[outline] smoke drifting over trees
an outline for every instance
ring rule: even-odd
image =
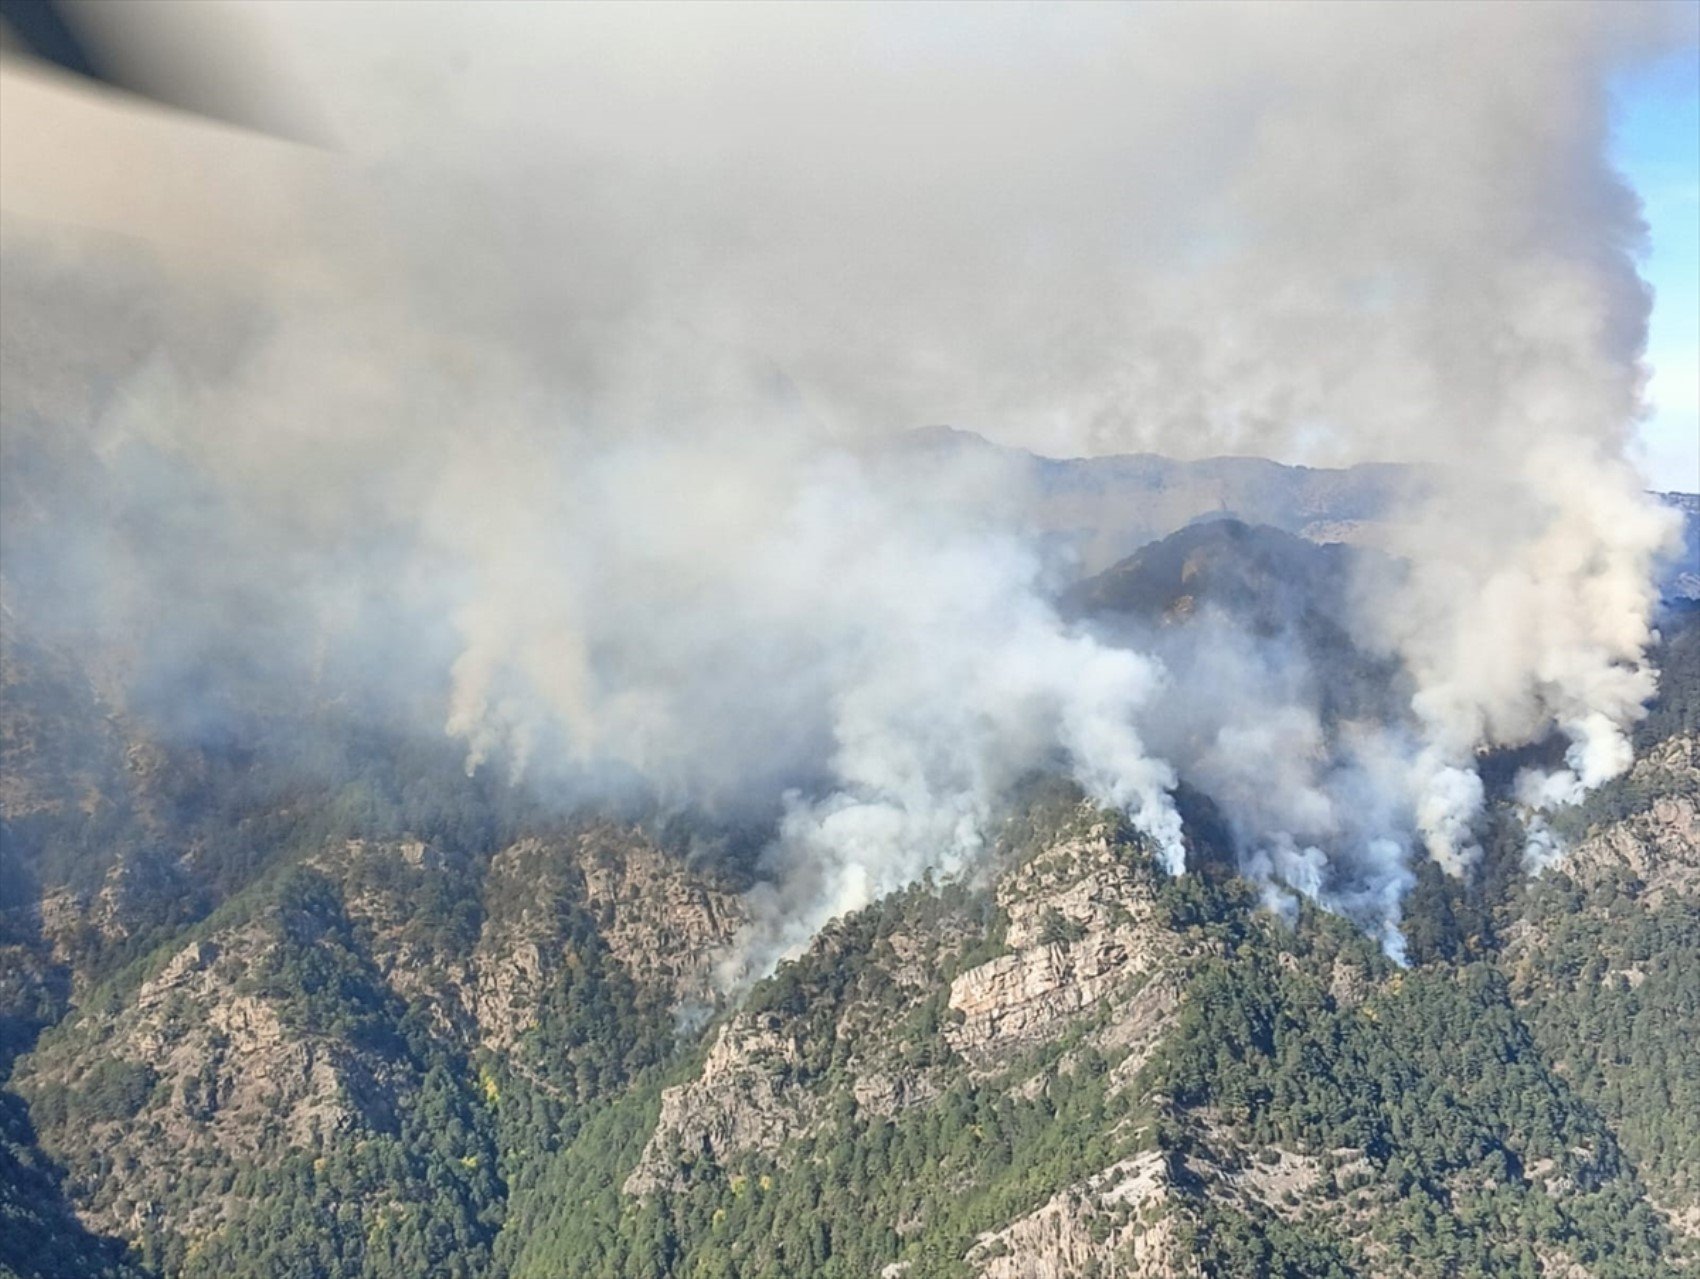
[[[469,767],[507,770],[566,802],[633,793],[769,822],[762,922],[728,970],[766,965],[833,915],[927,873],[971,867],[1016,780],[1050,767],[1130,815],[1181,872],[1185,851],[1171,791],[1183,775],[1223,806],[1249,873],[1353,915],[1398,950],[1399,903],[1420,850],[1467,874],[1483,797],[1475,751],[1565,735],[1568,767],[1522,779],[1531,808],[1563,802],[1627,767],[1626,733],[1648,696],[1654,564],[1675,533],[1629,460],[1649,297],[1635,270],[1638,205],[1605,160],[1608,76],[1693,35],[1681,6],[1451,4],[1444,6],[461,8],[280,7],[267,13],[346,145],[331,177],[300,190],[299,246],[259,270],[132,262],[13,221],[6,235],[7,610],[62,641],[97,642],[188,732],[258,687],[281,700],[346,691],[464,742]],[[1021,519],[1026,496],[971,453],[919,461],[883,441],[893,429],[941,420],[1051,453],[1252,454],[1317,464],[1407,462],[1412,482],[1340,611],[1353,645],[1402,669],[1409,696],[1390,716],[1325,715],[1314,654],[1207,619],[1182,660],[1063,619],[1052,603],[1071,565]]]

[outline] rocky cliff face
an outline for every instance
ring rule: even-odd
[[[806,988],[809,999],[775,998],[721,1026],[699,1070],[661,1094],[658,1118],[621,1193],[642,1212],[754,1214],[786,1184],[812,1185],[807,1202],[829,1203],[835,1172],[912,1141],[933,1151],[913,1175],[936,1188],[861,1199],[862,1213],[890,1213],[889,1261],[871,1269],[894,1277],[965,1273],[990,1279],[1288,1273],[1428,1276],[1455,1273],[1462,1253],[1412,1243],[1438,1213],[1484,1258],[1527,1257],[1536,1274],[1614,1274],[1569,1231],[1507,1224],[1550,1211],[1575,1221],[1617,1202],[1624,1223],[1645,1223],[1653,1206],[1610,1126],[1551,1065],[1481,965],[1404,974],[1336,921],[1290,933],[1267,916],[1199,908],[1218,889],[1165,881],[1126,833],[1083,809],[1060,815],[993,879],[980,913],[961,911],[954,922],[978,938],[951,963],[915,965],[914,938],[925,931],[889,903],[882,918],[838,929],[774,980]],[[1643,812],[1589,834],[1576,848],[1577,869],[1614,856],[1660,901],[1674,902],[1693,852],[1686,781],[1692,746],[1673,741],[1644,764],[1665,779]],[[999,1196],[1001,1147],[1019,1170],[1051,1159],[1026,1123],[1068,1129],[1084,1159],[1057,1162],[1051,1187],[1014,1213]],[[1623,1243],[1652,1274],[1680,1254],[1684,1206],[1671,1202],[1653,1235]],[[702,1262],[798,1274],[759,1245],[709,1239]],[[894,1088],[874,1043],[910,1040],[909,1089]],[[1521,1134],[1507,1115],[1540,1094],[1552,1137]],[[924,1243],[982,1220],[945,1260]],[[843,1220],[833,1247],[858,1248],[866,1233]],[[1492,1226],[1471,1214],[1491,1201],[1507,1214]],[[962,1115],[972,1137],[964,1149],[947,1136]],[[770,1228],[782,1230],[786,1207],[775,1204]]]
[[[832,924],[796,964],[783,969],[773,985],[716,1030],[700,1071],[692,1079],[662,1090],[659,1119],[623,1189],[640,1198],[663,1189],[684,1189],[703,1169],[722,1168],[753,1152],[771,1156],[828,1125],[834,1099],[847,1099],[866,1114],[889,1116],[933,1100],[959,1064],[940,1027],[952,1020],[940,976],[955,967],[982,925],[960,906],[943,907],[912,892],[882,917],[865,917],[860,928]],[[829,974],[825,998],[799,998],[797,969]]]
[[[643,1196],[664,1188],[683,1188],[699,1161],[720,1164],[745,1151],[774,1155],[789,1141],[807,1133],[821,1117],[819,1098],[796,1081],[804,1066],[800,1045],[776,1016],[739,1016],[718,1031],[695,1081],[663,1091],[659,1119],[638,1163],[623,1185],[626,1195]]]
[[[582,879],[586,907],[596,916],[602,937],[615,958],[627,967],[635,981],[661,989],[675,1005],[711,1004],[716,996],[710,980],[713,964],[746,920],[745,900],[714,878],[697,872],[630,829],[600,823],[578,837],[573,854]]]
[[[405,1061],[307,1026],[267,982],[267,970],[278,957],[280,921],[269,919],[222,930],[187,944],[115,1008],[85,1011],[47,1041],[17,1076],[16,1087],[31,1103],[37,1126],[71,1167],[89,1170],[74,1184],[84,1222],[98,1231],[136,1238],[163,1224],[192,1242],[220,1226],[231,1209],[231,1183],[236,1167],[292,1149],[317,1152],[356,1132],[393,1130],[399,1096],[419,1083]],[[186,1176],[204,1189],[175,1210],[168,1210]]]
[[[1700,1098],[1700,1078],[1692,1051],[1680,1043],[1697,1032],[1695,992],[1700,989],[1700,747],[1693,733],[1679,733],[1643,752],[1628,776],[1606,788],[1581,811],[1593,818],[1564,855],[1531,887],[1526,908],[1507,933],[1498,962],[1509,978],[1511,995],[1561,1072],[1606,1113],[1649,1184],[1650,1198],[1677,1234],[1700,1240]]]
[[[1177,1202],[1169,1157],[1154,1151],[1126,1159],[1076,1185],[1059,1192],[1037,1209],[999,1230],[981,1235],[964,1258],[977,1279],[1066,1279],[1094,1272],[1108,1279],[1200,1279],[1204,1272],[1181,1244],[1175,1217]]]
[[[661,852],[636,829],[597,825],[514,843],[483,864],[416,839],[343,841],[312,853],[297,873],[299,888],[214,917],[195,939],[163,951],[101,992],[43,1039],[14,1077],[43,1141],[73,1174],[66,1187],[86,1228],[146,1244],[156,1255],[181,1256],[212,1246],[242,1222],[245,1180],[298,1159],[318,1169],[375,1139],[402,1142],[427,1107],[428,1073],[447,1065],[474,1085],[473,1055],[534,1061],[540,1024],[599,959],[627,993],[625,1013],[708,997],[708,968],[739,922],[739,899]],[[92,898],[61,894],[42,905],[49,938],[98,927],[111,942],[124,939],[126,872],[120,865]],[[544,1045],[570,1080],[576,1051],[570,1043]],[[476,1142],[455,1159],[479,1161]]]
[[[1653,909],[1668,899],[1700,896],[1700,740],[1690,734],[1680,734],[1661,742],[1637,760],[1628,776],[1616,785],[1633,811],[1622,818],[1591,829],[1564,857],[1563,872],[1582,885],[1595,888],[1613,877],[1626,874],[1641,884],[1640,899]]]
[[[1056,843],[999,880],[994,895],[1007,920],[1004,939],[1011,951],[961,973],[951,982],[948,1005],[961,1018],[945,1032],[952,1047],[970,1061],[987,1069],[1054,1035],[1083,1014],[1136,988],[1177,951],[1174,937],[1154,924],[1156,913],[1152,881],[1119,855],[1108,828],[1101,822]],[[1152,1033],[1153,1026],[1130,1027],[1122,1021],[1123,1030],[1143,1039]]]
[[[1461,935],[1403,971],[1343,922],[1309,912],[1283,925],[1204,843],[1179,880],[1161,873],[1140,838],[1063,787],[1038,783],[1015,808],[979,880],[912,888],[833,924],[734,1007],[717,997],[711,974],[744,919],[744,902],[720,871],[680,855],[647,827],[601,817],[509,827],[485,814],[476,791],[388,794],[377,781],[317,800],[261,785],[252,804],[182,822],[217,786],[172,782],[151,763],[129,773],[112,841],[62,831],[78,781],[12,789],[30,875],[0,937],[0,1010],[15,1063],[0,1119],[0,1171],[38,1161],[44,1210],[123,1242],[152,1276],[445,1274],[462,1279],[648,1275],[1036,1279],[1274,1274],[1411,1278],[1510,1273],[1629,1279],[1682,1272],[1700,1257],[1700,1080],[1692,1067],[1700,970],[1700,759],[1692,727],[1646,741],[1633,772],[1563,820],[1570,850],[1540,877],[1440,883],[1429,906]]]
[[[416,1150],[438,1140],[466,1195],[519,1193],[508,1274],[574,1274],[587,1239],[636,1261],[652,1245],[707,1273],[831,1274],[834,1255],[876,1274],[1031,1279],[1357,1273],[1432,1279],[1465,1254],[1412,1250],[1422,1222],[1440,1213],[1486,1258],[1529,1254],[1538,1273],[1608,1275],[1575,1241],[1576,1221],[1658,1214],[1629,1256],[1674,1255],[1693,1210],[1678,1159],[1644,1192],[1611,1127],[1533,1052],[1547,1022],[1569,1010],[1567,936],[1534,906],[1508,930],[1503,965],[1535,1041],[1479,968],[1400,973],[1340,921],[1306,918],[1295,931],[1252,909],[1256,898],[1213,869],[1173,882],[1117,820],[1050,798],[1012,827],[984,887],[917,888],[831,926],[804,953],[711,1024],[696,1063],[675,1011],[703,998],[713,962],[741,920],[737,895],[664,852],[639,829],[601,823],[515,840],[483,860],[418,839],[341,841],[316,850],[254,909],[228,909],[97,996],[45,1036],[14,1077],[86,1227],[139,1242],[165,1273],[191,1275],[271,1223],[253,1215],[257,1176],[355,1177],[347,1210],[372,1239],[399,1227],[411,1197],[438,1194],[429,1164],[362,1182],[356,1152]],[[1649,796],[1644,809],[1594,828],[1540,890],[1582,894],[1563,918],[1611,925],[1624,884],[1649,919],[1691,904],[1693,740],[1651,752],[1631,782]],[[566,1146],[559,1157],[609,1196],[564,1219],[526,1214],[586,1192],[552,1188],[550,1164],[499,1153],[489,1134],[534,1142],[575,1113],[636,1114],[652,1104],[626,1159]],[[1652,995],[1682,978],[1667,948],[1637,960],[1603,945],[1599,985]],[[601,1028],[646,1019],[665,1030],[655,1067],[597,1043]],[[1537,1094],[1552,1138],[1521,1135],[1509,1108]],[[1535,1201],[1558,1204],[1562,1231],[1510,1225]],[[1547,1051],[1594,1070],[1556,1035]],[[642,1223],[677,1221],[673,1245]],[[470,1273],[496,1273],[495,1243]]]
[[[552,989],[583,965],[583,945],[593,939],[650,999],[674,1007],[712,1004],[711,967],[744,919],[743,900],[710,876],[693,872],[634,828],[594,822],[582,828],[516,841],[479,866],[417,840],[382,843],[351,841],[314,859],[315,864],[350,881],[347,903],[388,986],[406,1001],[428,1007],[439,1032],[468,1045],[504,1053],[535,1028]],[[479,895],[464,905],[478,909],[476,941],[466,951],[414,926],[415,895],[422,884],[449,881],[475,887]]]

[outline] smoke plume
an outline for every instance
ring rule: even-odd
[[[285,695],[330,671],[464,743],[469,769],[500,769],[574,801],[639,790],[670,806],[761,815],[772,831],[753,934],[729,968],[762,969],[832,916],[925,874],[972,866],[1019,777],[1052,768],[1132,817],[1178,874],[1186,855],[1171,792],[1181,777],[1213,796],[1276,909],[1301,893],[1362,921],[1399,953],[1399,903],[1422,852],[1460,874],[1477,858],[1478,750],[1566,735],[1569,768],[1519,783],[1531,808],[1563,803],[1627,767],[1626,733],[1651,691],[1652,566],[1673,532],[1630,461],[1649,297],[1636,272],[1638,204],[1606,161],[1609,76],[1694,34],[1680,6],[1459,4],[1440,6],[426,6],[401,27],[389,7],[280,5],[262,11],[281,45],[294,50],[345,150],[300,190],[290,253],[214,268],[178,250],[105,250],[7,222],[8,609],[130,651],[137,677],[238,666]],[[1207,620],[1173,653],[1064,621],[1051,602],[1071,567],[1021,516],[1026,496],[970,457],[912,468],[883,441],[897,428],[944,420],[1050,454],[1258,455],[1319,465],[1407,462],[1412,480],[1341,620],[1355,643],[1405,672],[1407,700],[1383,719],[1324,714],[1320,671],[1300,652]]]

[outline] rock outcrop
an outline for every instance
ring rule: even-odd
[[[718,1162],[739,1151],[777,1152],[787,1140],[803,1135],[818,1118],[822,1108],[819,1099],[794,1082],[803,1061],[798,1041],[784,1033],[780,1017],[739,1015],[720,1029],[696,1080],[663,1091],[659,1122],[637,1165],[624,1184],[625,1194],[639,1196],[687,1184],[694,1165],[701,1160]]]
[[[1061,1025],[1147,976],[1173,951],[1172,939],[1153,925],[1153,893],[1148,871],[1137,870],[1102,825],[1049,847],[998,882],[996,899],[1008,918],[1006,942],[1013,950],[960,974],[950,985],[949,1006],[963,1018],[946,1032],[953,1047],[970,1059],[988,1067],[1022,1046],[1042,1040]]]
[[[1593,885],[1607,875],[1627,873],[1641,884],[1640,897],[1653,908],[1670,896],[1700,896],[1700,738],[1681,734],[1662,743],[1635,763],[1623,785],[1647,797],[1647,803],[1627,817],[1595,830],[1568,852],[1560,864],[1565,872],[1584,885]]]
[[[90,1012],[31,1059],[16,1081],[37,1117],[75,1164],[90,1160],[125,1171],[86,1187],[83,1220],[97,1230],[131,1234],[189,1166],[206,1179],[244,1162],[285,1149],[317,1150],[360,1129],[383,1131],[393,1127],[398,1093],[415,1085],[404,1064],[340,1038],[308,1031],[267,993],[261,974],[277,942],[265,926],[249,925],[187,943],[114,1014]],[[191,1239],[217,1227],[231,1206],[227,1194],[199,1196],[173,1228]]]
[[[1169,1156],[1153,1151],[1127,1159],[1051,1197],[1045,1204],[996,1231],[983,1234],[964,1259],[978,1279],[1071,1279],[1088,1273],[1106,1279],[1192,1279],[1203,1274],[1197,1263],[1178,1246],[1176,1231],[1177,1202]]]

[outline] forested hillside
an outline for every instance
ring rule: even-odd
[[[1400,969],[1350,923],[1306,907],[1291,926],[1264,910],[1195,796],[1187,875],[1164,875],[1144,839],[1063,784],[1036,779],[1010,811],[985,879],[916,886],[832,925],[803,953],[730,1005],[716,992],[711,967],[744,920],[749,861],[738,833],[640,813],[563,815],[503,786],[467,778],[449,751],[354,737],[287,756],[161,742],[71,667],[23,646],[7,649],[3,1146],[0,1263],[19,1276],[794,1276],[1263,1275],[1661,1275],[1693,1269],[1700,1230],[1700,1069],[1690,1048],[1700,1027],[1699,625],[1681,608],[1665,620],[1663,692],[1640,731],[1636,769],[1559,818],[1572,851],[1551,871],[1524,877],[1518,825],[1502,810],[1481,871],[1467,884],[1426,867],[1406,908],[1412,966]]]

